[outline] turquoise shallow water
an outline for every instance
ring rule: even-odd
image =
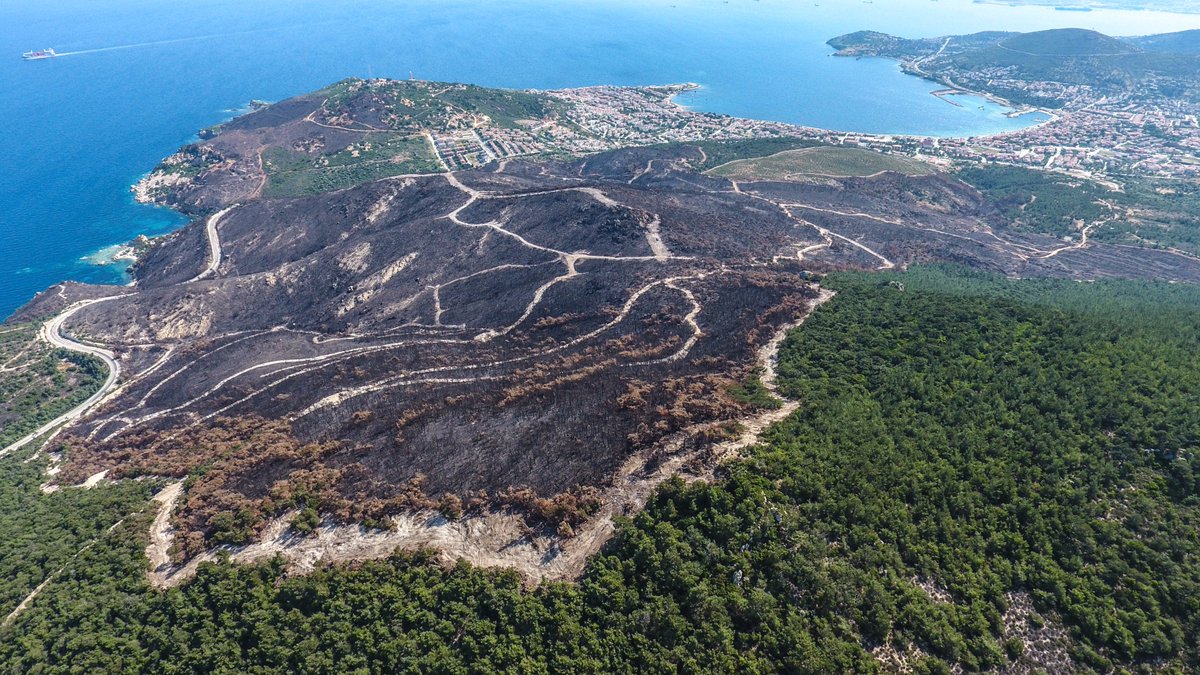
[[[6,0],[0,4],[0,318],[39,291],[64,278],[107,283],[124,281],[121,268],[97,266],[84,259],[112,244],[178,227],[183,220],[172,212],[135,205],[127,187],[200,128],[224,120],[252,98],[279,100],[348,76],[384,76],[463,81],[495,86],[549,88],[598,84],[649,84],[696,81],[705,88],[682,101],[698,109],[844,130],[935,135],[976,135],[1018,128],[1034,119],[1011,120],[995,105],[955,107],[929,95],[932,84],[904,75],[888,60],[830,58],[826,38],[867,27],[914,37],[989,29],[1028,30],[1077,24],[1124,35],[1200,27],[1200,17],[1140,12],[1072,12],[978,4],[965,0],[901,0],[796,2],[789,0],[474,0],[254,0]],[[20,52],[47,47],[79,53],[43,62],[21,62]]]

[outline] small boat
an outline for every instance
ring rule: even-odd
[[[59,55],[51,48],[48,48],[43,50],[38,50],[26,52],[22,54],[22,59],[27,60],[37,60],[53,58]]]

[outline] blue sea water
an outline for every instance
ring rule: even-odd
[[[1200,27],[1200,16],[1143,12],[1095,11],[1084,14],[952,0],[809,0],[345,0],[4,0],[0,5],[0,318],[60,279],[122,284],[123,269],[88,262],[99,250],[142,234],[159,234],[180,226],[184,219],[169,211],[134,204],[128,186],[203,127],[228,118],[251,99],[279,100],[349,76],[416,77],[510,87],[551,88],[597,84],[637,85],[695,81],[705,87],[682,101],[697,109],[843,130],[947,136],[995,133],[1033,123],[1035,118],[1011,119],[990,102],[956,107],[929,95],[933,85],[901,73],[894,62],[875,59],[833,59],[824,40],[853,30],[874,29],[915,37],[991,29],[1028,30],[1077,25],[1117,34],[1140,34]],[[22,62],[20,52],[47,47],[72,54],[48,61]]]

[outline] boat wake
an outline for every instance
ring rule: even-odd
[[[154,46],[209,39],[226,36],[220,35],[206,35],[204,36],[199,36],[147,42],[113,46],[82,50],[58,52],[57,56],[62,57],[97,53]]]
[[[129,49],[157,46],[180,43],[233,37],[264,32],[277,29],[267,29],[195,36],[128,44],[72,51],[56,52],[55,57],[82,55]]]

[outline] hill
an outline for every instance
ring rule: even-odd
[[[1094,95],[1126,95],[1136,99],[1171,98],[1194,103],[1200,100],[1200,54],[1184,47],[1194,38],[1185,34],[1154,36],[1124,40],[1083,29],[1055,29],[1021,34],[985,33],[929,39],[907,40],[870,32],[849,34],[828,41],[843,56],[884,56],[902,60],[912,72],[956,86],[995,94],[1017,103],[1058,108],[1085,97],[1082,88]],[[1142,48],[1157,43],[1159,48]]]
[[[1127,40],[1142,49],[1149,51],[1189,54],[1195,54],[1200,53],[1200,30],[1189,30],[1179,32],[1131,38]]]
[[[933,166],[920,161],[853,148],[831,147],[817,147],[804,149],[790,150],[759,158],[738,160],[721,165],[710,170],[711,174],[733,179],[789,180],[805,177],[866,177],[889,171],[910,175],[928,175],[936,172]]]
[[[17,318],[58,313],[64,341],[82,339],[115,352],[124,380],[50,448],[66,453],[54,483],[153,476],[183,480],[184,496],[168,500],[175,562],[155,573],[165,580],[186,578],[214,546],[265,542],[246,556],[304,551],[295,540],[324,519],[332,526],[362,523],[399,532],[386,548],[422,545],[432,533],[423,513],[470,514],[486,528],[463,531],[441,545],[471,559],[504,560],[534,577],[573,575],[600,538],[612,514],[631,507],[655,484],[688,464],[703,470],[728,440],[780,407],[759,380],[765,349],[779,329],[804,316],[818,295],[805,278],[812,269],[891,268],[928,260],[954,261],[1013,274],[1086,278],[1125,276],[1200,282],[1200,263],[1173,254],[1004,231],[997,208],[972,188],[947,176],[885,173],[800,183],[703,176],[689,167],[702,153],[687,147],[619,151],[566,165],[519,162],[456,174],[388,179],[314,197],[259,200],[225,209],[159,242],[138,266],[138,285],[80,304],[73,288],[44,295]],[[316,539],[308,544],[319,557],[334,551]],[[526,540],[514,510],[536,528]]]
[[[1006,37],[997,41],[997,45],[1004,49],[1030,56],[1084,57],[1089,56],[1127,56],[1141,51],[1126,42],[1091,30],[1067,28],[1069,29],[1055,29],[1019,34]]]
[[[779,123],[765,123],[688,110],[674,103],[671,97],[696,85],[645,87],[593,87],[552,91],[525,91],[416,80],[349,79],[317,91],[279,102],[201,132],[201,140],[168,157],[134,187],[137,200],[167,206],[195,215],[209,214],[232,204],[265,197],[301,197],[336,191],[383,178],[469,169],[506,159],[527,158],[566,159],[629,146],[682,142],[707,142],[811,136],[813,131]]]
[[[0,534],[0,670],[7,672],[910,672],[1196,670],[1198,509],[1200,267],[1193,185],[1130,181],[1123,186],[993,163],[936,165],[868,150],[872,139],[839,133],[828,145],[794,127],[691,112],[670,103],[678,87],[511,91],[443,83],[348,80],[226,122],[163,162],[141,185],[142,197],[196,214],[193,223],[145,247],[132,286],[55,285],[0,328]],[[1027,68],[1100,68],[1112,40],[1081,31],[906,41],[871,32],[847,39],[845,50],[889,50],[925,76],[999,78]],[[955,71],[962,58],[1009,59],[1000,70]]]
[[[1037,193],[1050,205],[1059,184],[997,185],[988,194],[917,161],[790,138],[725,139],[617,150],[568,161],[511,157],[462,171],[356,176],[350,186],[311,183],[313,195],[272,197],[274,151],[303,155],[309,166],[344,156],[385,167],[373,153],[401,132],[439,137],[470,123],[470,137],[523,127],[525,115],[542,115],[549,126],[569,107],[573,126],[611,124],[612,117],[588,117],[600,105],[644,103],[647,116],[676,114],[660,90],[604,90],[548,95],[409,82],[351,81],[255,111],[207,133],[208,141],[183,151],[224,158],[169,190],[169,200],[210,214],[155,242],[137,264],[137,285],[125,288],[66,285],[43,294],[11,320],[14,328],[55,317],[47,329],[64,348],[102,355],[119,368],[120,382],[109,379],[47,448],[62,453],[49,487],[148,476],[182,481],[166,499],[155,579],[176,584],[220,546],[242,546],[243,560],[280,552],[302,561],[344,550],[307,535],[324,521],[367,557],[449,536],[438,545],[474,560],[503,560],[534,578],[575,576],[619,513],[635,508],[658,482],[686,468],[697,473],[787,409],[773,397],[765,369],[780,329],[804,317],[821,295],[811,283],[813,270],[901,268],[919,262],[953,262],[1012,275],[1088,279],[1120,277],[1200,282],[1200,262],[1168,251],[1120,248],[1095,241],[1095,231],[1113,218],[1098,196],[1072,208],[1030,210],[1031,225],[1015,231],[1005,212]],[[437,514],[467,514],[483,525],[442,536],[426,522]],[[738,120],[682,113],[716,134],[738,129]],[[360,523],[397,533],[374,539],[356,530]],[[731,177],[698,173],[719,161]]]

